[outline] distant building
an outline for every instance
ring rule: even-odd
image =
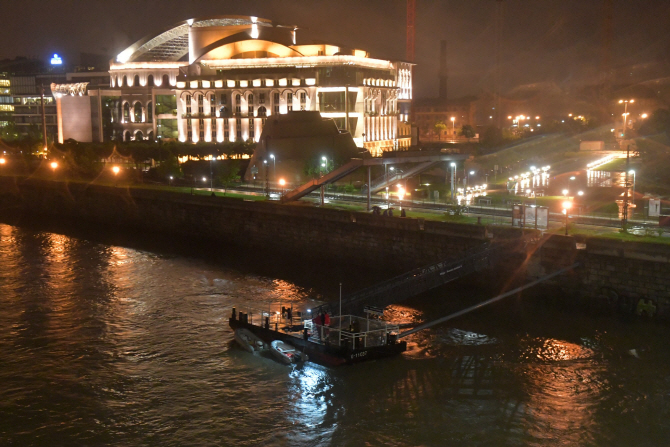
[[[267,118],[294,110],[319,111],[323,117],[332,118],[340,129],[349,131],[357,145],[378,156],[382,151],[409,148],[411,128],[408,122],[412,91],[412,63],[371,58],[365,51],[324,44],[297,45],[296,40],[297,27],[276,25],[267,20],[254,17],[224,16],[189,20],[175,24],[158,34],[144,38],[121,52],[110,64],[110,82],[107,88],[87,86],[85,92],[91,99],[74,101],[98,114],[89,123],[82,121],[83,113],[76,113],[77,126],[87,126],[92,129],[91,141],[165,139],[194,142],[258,141]],[[64,111],[59,118],[63,129],[69,128],[70,116]],[[68,86],[58,87],[57,101],[64,101],[62,91],[68,91]],[[67,133],[59,134],[59,140],[70,138]]]
[[[7,73],[0,73],[0,127],[8,126],[13,120],[13,114],[14,110],[13,99],[11,92],[11,81]]]
[[[33,136],[42,139],[42,91],[44,91],[45,117],[48,138],[55,140],[58,134],[57,115],[56,105],[51,90],[51,84],[58,84],[81,80],[92,80],[96,74],[70,64],[62,66],[62,59],[56,55],[51,58],[52,64],[48,64],[40,60],[19,57],[12,60],[6,60],[0,61],[0,127],[13,123],[19,136]],[[102,81],[105,87],[109,85],[109,72],[104,72]],[[82,60],[95,60],[96,55],[82,55]],[[82,73],[65,73],[69,69],[78,69]],[[61,63],[52,66],[54,60]],[[95,87],[99,86],[101,82],[96,82]],[[87,65],[86,70],[94,67]]]
[[[475,98],[466,97],[461,99],[446,101],[444,99],[436,98],[424,99],[416,100],[414,108],[414,119],[419,131],[419,139],[421,143],[432,142],[444,142],[455,143],[469,140],[460,134],[461,130],[464,125],[476,126],[474,115],[476,110],[475,105]]]

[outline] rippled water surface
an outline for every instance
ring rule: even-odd
[[[410,351],[396,358],[332,370],[311,364],[292,369],[235,347],[227,321],[231,305],[284,303],[296,306],[312,304],[312,297],[335,297],[331,287],[303,272],[299,260],[294,260],[273,276],[229,259],[225,262],[131,244],[115,245],[98,239],[0,224],[0,446],[256,446],[575,445],[670,445],[670,330],[663,326],[579,316],[538,304],[522,303],[519,298],[410,337]],[[386,317],[403,322],[428,321],[490,295],[461,283],[389,309]]]

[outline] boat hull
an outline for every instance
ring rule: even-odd
[[[326,366],[338,366],[357,363],[394,356],[406,351],[407,347],[406,342],[402,341],[387,345],[356,349],[350,349],[346,347],[341,347],[316,343],[293,336],[289,334],[244,322],[237,319],[229,318],[229,326],[234,329],[244,328],[248,330],[265,342],[270,343],[275,340],[280,340],[295,346],[297,350],[305,353],[312,362]]]
[[[299,352],[297,352],[293,346],[283,341],[279,340],[275,340],[271,342],[270,350],[272,354],[276,359],[285,364],[291,364],[299,362],[302,357]]]
[[[251,331],[246,328],[239,328],[235,330],[234,338],[236,342],[244,349],[251,353],[252,353],[266,349],[263,340],[258,337]]]

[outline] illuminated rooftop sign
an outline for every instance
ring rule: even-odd
[[[62,65],[62,59],[56,54],[54,54],[52,58],[50,60],[51,65]]]

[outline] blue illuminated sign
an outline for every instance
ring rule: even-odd
[[[50,61],[51,63],[51,65],[62,65],[62,59],[56,54],[54,54]]]

